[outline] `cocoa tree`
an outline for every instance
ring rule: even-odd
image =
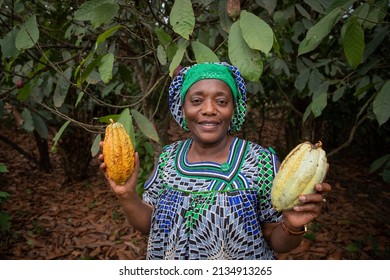
[[[284,1],[259,0],[255,1],[218,1],[206,0],[146,1],[94,0],[71,3],[59,1],[0,1],[1,47],[2,66],[0,88],[2,118],[15,119],[3,109],[9,105],[21,114],[23,122],[22,127],[29,132],[35,132],[64,154],[69,165],[79,162],[85,164],[98,150],[97,145],[109,117],[120,118],[131,130],[133,121],[140,149],[151,155],[151,148],[144,149],[144,143],[150,143],[157,155],[161,146],[168,142],[167,129],[170,123],[167,104],[167,86],[177,67],[205,61],[227,61],[237,65],[248,82],[248,121],[243,132],[247,133],[252,128],[251,117],[257,114],[268,118],[276,112],[284,120],[286,141],[275,145],[283,155],[300,141],[323,139],[330,156],[343,152],[351,143],[372,148],[370,161],[380,157],[372,169],[389,170],[388,139],[389,99],[389,4],[387,0],[350,1],[326,1],[322,0]],[[86,173],[84,168],[67,168],[71,178],[78,172]],[[256,126],[257,140],[261,142],[261,127]],[[66,149],[76,142],[80,151]],[[93,150],[90,156],[82,153],[91,145]],[[364,141],[356,143],[355,139],[362,136]]]

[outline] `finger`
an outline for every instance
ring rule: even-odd
[[[98,158],[100,161],[104,161],[104,155],[102,154],[101,153],[98,157]]]
[[[105,171],[106,169],[106,165],[103,161],[103,163],[101,163],[99,167],[101,169],[99,170]]]
[[[323,182],[323,183],[316,184],[315,186],[315,190],[319,193],[324,194],[322,193],[327,193],[331,191],[331,185],[327,183]]]
[[[99,145],[102,150],[103,146],[103,141],[100,141],[99,144]]]

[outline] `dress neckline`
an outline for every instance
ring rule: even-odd
[[[182,142],[178,149],[178,152],[176,156],[175,161],[176,168],[178,172],[185,176],[190,177],[217,178],[221,179],[225,181],[231,181],[239,171],[246,153],[247,148],[247,144],[245,140],[235,137],[232,142],[230,146],[229,151],[228,158],[226,162],[221,164],[214,162],[210,161],[198,162],[189,162],[187,156],[188,158],[188,153],[194,139],[191,138]]]

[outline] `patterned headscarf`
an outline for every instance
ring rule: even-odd
[[[173,80],[169,88],[169,107],[173,117],[182,128],[186,131],[188,131],[187,123],[183,115],[183,106],[185,95],[192,84],[203,79],[218,79],[224,81],[231,88],[234,101],[234,113],[232,121],[230,125],[230,132],[239,131],[245,120],[246,108],[246,85],[244,80],[241,76],[238,68],[225,62],[218,62],[216,63],[207,63],[197,64],[183,68]],[[224,69],[221,70],[219,66],[225,67],[231,75],[227,75]],[[196,68],[200,68],[197,71]]]

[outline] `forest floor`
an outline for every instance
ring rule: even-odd
[[[50,174],[40,170],[19,153],[0,141],[0,162],[5,163],[9,172],[0,174],[0,191],[9,193],[9,197],[0,209],[12,215],[10,230],[5,234],[0,234],[0,259],[20,260],[51,259],[145,259],[147,237],[128,225],[116,198],[106,184],[102,174],[98,169],[98,163],[95,158],[91,164],[91,174],[87,180],[74,183],[65,183],[65,175],[56,158],[52,160],[54,168]],[[368,164],[358,158],[348,156],[342,158],[330,160],[331,169],[326,180],[332,184],[332,191],[328,196],[322,215],[309,225],[309,230],[300,246],[288,254],[280,255],[281,259],[302,260],[306,259],[317,260],[323,259],[332,260],[346,259],[357,260],[390,259],[390,186],[384,183],[378,175],[368,173]],[[22,146],[25,150],[37,155],[32,136],[17,130],[2,130],[0,133]]]

